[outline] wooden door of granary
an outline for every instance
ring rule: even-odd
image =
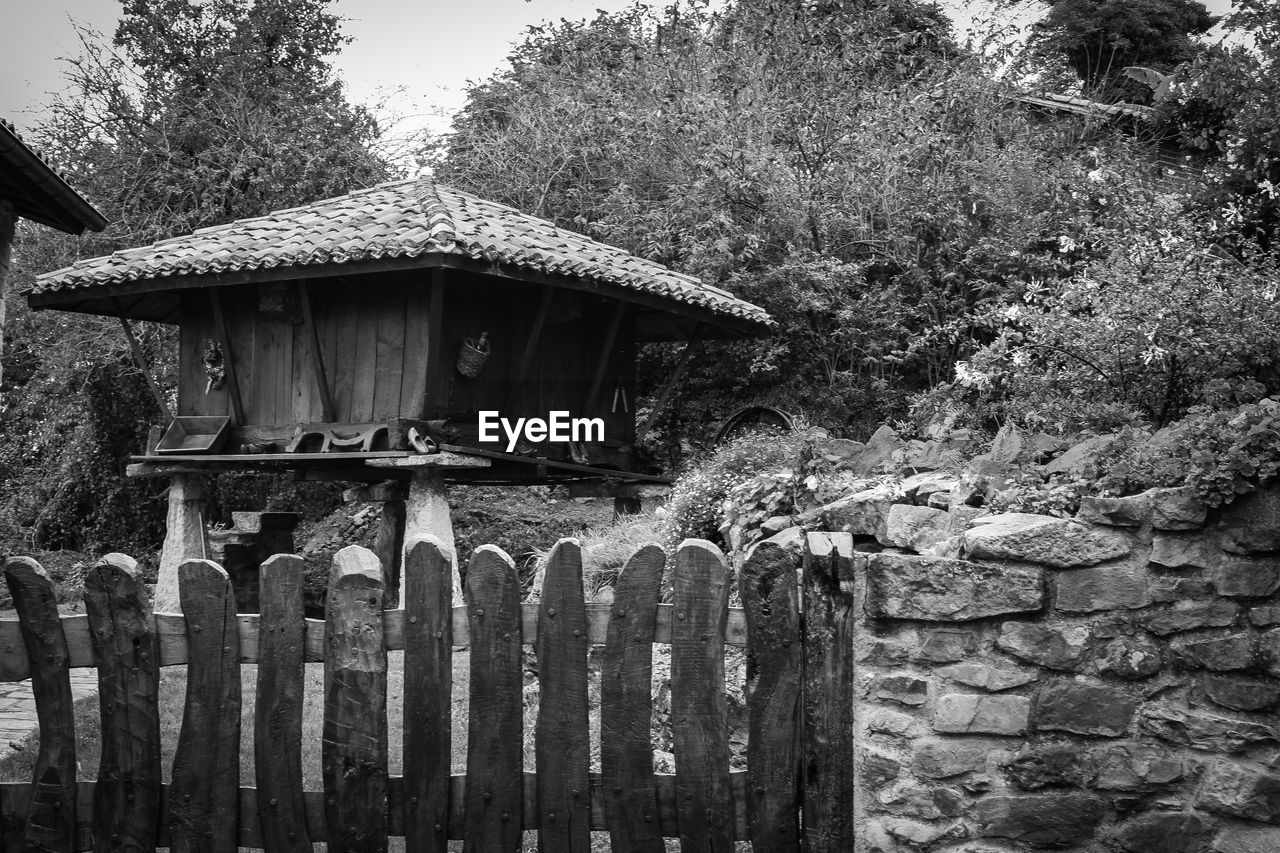
[[[654,545],[639,549],[626,564],[610,604],[584,602],[580,551],[573,539],[560,541],[549,556],[540,601],[522,603],[516,567],[499,548],[484,545],[469,562],[466,605],[451,607],[448,557],[433,539],[412,543],[405,565],[403,605],[383,610],[382,566],[370,551],[350,546],[333,559],[324,621],[303,618],[301,557],[277,554],[261,566],[261,614],[237,614],[226,572],[210,561],[191,560],[180,568],[183,615],[153,614],[135,561],[117,553],[98,561],[86,579],[85,614],[58,615],[52,581],[34,560],[12,557],[4,567],[19,618],[0,621],[0,680],[32,679],[41,728],[33,781],[0,784],[2,849],[232,851],[239,847],[306,853],[316,841],[341,851],[384,851],[391,841],[409,851],[443,851],[460,838],[466,851],[662,851],[671,837],[686,851],[731,851],[744,840],[756,851],[853,850],[852,622],[840,580],[850,578],[852,543],[848,534],[809,534],[803,555],[768,542],[755,549],[736,578],[744,607],[728,607],[732,575],[720,551],[702,540],[687,540],[676,552],[672,603],[659,602],[665,554]],[[102,755],[95,780],[78,780],[69,668],[98,667]],[[307,662],[324,662],[321,785],[306,791],[301,755]],[[188,691],[170,774],[164,774],[158,692],[160,668],[185,665]],[[725,646],[746,652],[747,744],[732,770],[725,686]],[[669,661],[674,774],[654,772],[652,683],[654,660]],[[252,738],[241,742],[242,670],[256,664]],[[454,721],[453,674],[465,656],[469,692],[466,719]],[[600,648],[599,711],[589,703],[589,648]],[[388,651],[403,651],[403,691],[388,690]],[[387,698],[404,696],[401,731],[390,737]],[[525,671],[536,666],[537,718],[526,713]],[[592,769],[592,714],[599,713],[599,766]],[[451,767],[463,734],[465,728],[465,773]],[[401,775],[389,774],[389,751],[401,750]],[[524,757],[528,724],[532,726],[533,761]],[[251,750],[252,779],[240,774]]]

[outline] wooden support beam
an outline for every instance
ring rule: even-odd
[[[518,384],[524,380],[526,376],[539,342],[554,292],[553,288],[543,288],[538,308],[525,346],[513,377],[513,384]]]
[[[444,412],[448,406],[448,387],[447,382],[451,372],[451,365],[446,364],[443,346],[444,270],[437,267],[430,272],[430,295],[428,312],[427,371],[427,389],[424,401],[423,411],[417,414],[425,419],[431,413]]]
[[[593,410],[613,353],[617,337],[626,309],[626,303],[618,302],[608,327],[590,390],[583,409],[583,415],[588,417]]]
[[[235,369],[235,365],[230,338],[225,320],[219,288],[213,288],[208,292],[216,330],[223,355],[223,361],[232,412],[232,421],[234,426],[244,425],[245,421],[243,404]]]
[[[161,391],[152,374],[140,344],[128,319],[122,310],[118,317],[130,347],[133,358],[137,366],[142,373],[160,412],[167,420],[172,419],[173,415]]]
[[[634,441],[638,445],[654,424],[682,379],[691,358],[701,341],[699,337],[703,327],[701,323],[697,325],[691,335],[679,359],[675,368],[664,385],[652,409],[644,422],[637,431]]]
[[[336,420],[336,408],[327,376],[319,334],[314,318],[309,284],[305,281],[299,281],[297,286],[304,324],[308,334],[312,357],[311,361],[314,378],[319,390],[322,409],[322,419],[328,423]]]

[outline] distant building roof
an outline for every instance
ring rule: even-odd
[[[0,118],[0,199],[11,201],[18,216],[70,233],[78,234],[86,230],[101,231],[108,221],[65,180],[36,150],[25,143],[12,124]]]
[[[1125,102],[1113,103],[1105,103],[1075,96],[1050,93],[1042,95],[1020,95],[1018,100],[1026,105],[1058,112],[1063,112],[1092,117],[1151,119],[1155,112],[1152,107]]]
[[[748,333],[766,333],[772,322],[765,311],[695,278],[507,207],[422,178],[388,183],[295,208],[199,230],[194,233],[84,261],[39,277],[29,296],[33,307],[68,307],[85,297],[311,276],[326,267],[330,274],[358,274],[377,261],[380,269],[404,269],[478,262],[510,271],[591,281],[643,296],[652,305],[655,297],[675,314],[681,305],[696,307]]]

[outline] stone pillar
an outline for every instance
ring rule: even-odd
[[[433,466],[414,469],[411,477],[409,495],[405,507],[405,519],[402,546],[428,534],[436,536],[452,556],[452,577],[453,601],[455,606],[463,604],[463,599],[450,511],[447,499],[447,491],[441,471]]]
[[[207,559],[208,550],[205,532],[203,490],[195,475],[174,475],[170,481],[165,539],[161,554],[154,604],[154,612],[181,613],[177,570],[185,559]]]

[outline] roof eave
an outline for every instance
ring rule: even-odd
[[[21,216],[71,234],[82,234],[85,230],[100,231],[109,223],[100,213],[29,147],[22,140],[6,123],[0,121],[0,157],[44,192],[57,209],[40,211],[30,209],[23,205],[16,205],[17,213]]]

